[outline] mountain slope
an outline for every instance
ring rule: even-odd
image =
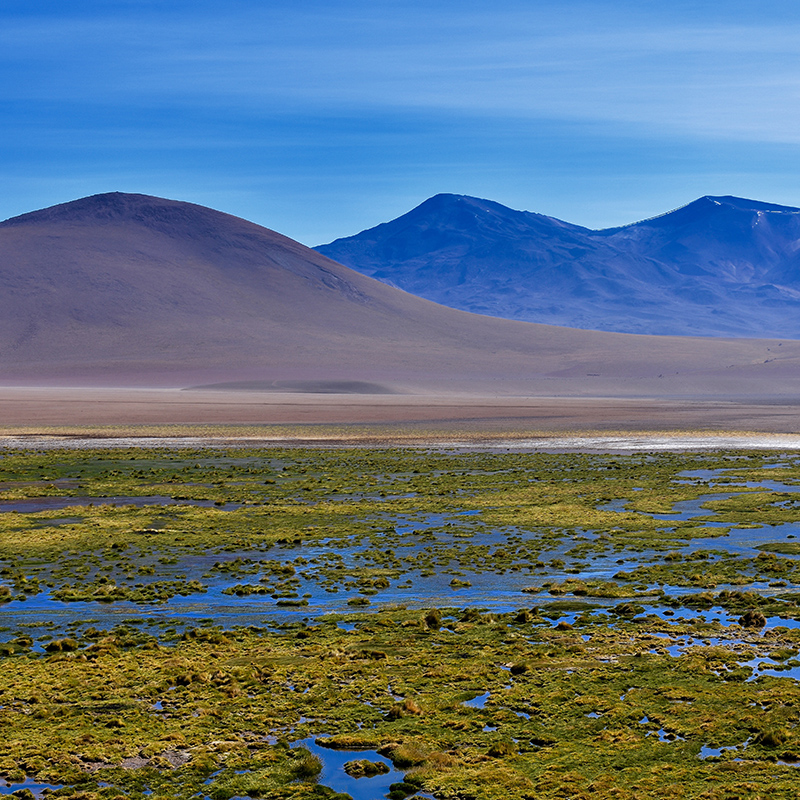
[[[507,318],[598,330],[675,335],[800,337],[800,209],[730,197],[704,197],[670,213],[624,227],[595,231],[529,212],[514,211],[496,203],[458,195],[437,195],[399,218],[356,235],[318,247],[318,251],[374,278],[451,307]]]
[[[750,340],[725,341],[599,333],[482,317],[439,306],[365,277],[282,235],[240,219],[196,205],[140,195],[114,193],[87,198],[0,222],[0,383],[11,384],[182,386],[222,382],[313,391],[467,391],[483,393],[624,395],[665,394],[727,395],[793,393],[800,388],[800,343]]]

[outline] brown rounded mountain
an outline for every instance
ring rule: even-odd
[[[280,234],[241,219],[197,205],[141,195],[114,193],[97,195],[0,222],[0,381],[6,385],[184,386],[216,384],[287,391],[358,393],[442,391],[512,394],[633,395],[773,395],[796,391],[800,386],[800,342],[788,341],[637,336],[578,330],[489,318],[445,308],[365,277]]]

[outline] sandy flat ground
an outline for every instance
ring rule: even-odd
[[[732,398],[727,400],[628,398],[493,397],[460,395],[350,395],[123,389],[0,388],[0,432],[7,444],[42,436],[65,435],[81,438],[89,436],[152,438],[196,437],[197,441],[242,440],[256,442],[377,443],[442,441],[469,446],[538,447],[620,449],[661,449],[676,446],[751,446],[800,447],[800,404],[785,398]]]

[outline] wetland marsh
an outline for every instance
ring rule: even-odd
[[[800,760],[800,453],[751,451],[613,454],[433,451],[421,449],[116,449],[0,451],[0,794],[101,798],[436,798],[795,798]]]

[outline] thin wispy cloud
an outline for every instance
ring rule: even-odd
[[[495,198],[508,200],[520,194],[502,177],[519,168],[543,176],[571,166],[557,137],[567,136],[580,163],[589,150],[606,164],[608,178],[642,170],[645,162],[625,156],[632,149],[651,153],[650,174],[655,185],[667,172],[692,171],[691,153],[697,174],[726,174],[718,154],[707,164],[709,144],[728,142],[739,149],[726,170],[740,177],[743,147],[764,150],[753,162],[771,163],[766,150],[800,144],[800,16],[789,3],[773,2],[754,20],[751,5],[735,1],[722,8],[710,3],[565,2],[561,4],[420,2],[262,3],[246,0],[226,4],[134,2],[13,5],[0,18],[0,100],[4,115],[0,144],[18,157],[27,150],[34,174],[63,154],[95,148],[100,156],[113,150],[130,176],[139,157],[143,174],[158,173],[158,152],[196,172],[185,185],[207,185],[189,153],[203,153],[210,173],[227,164],[233,174],[247,161],[258,169],[307,180],[311,164],[326,174],[351,175],[349,192],[358,192],[378,169],[387,175],[419,173],[419,200],[437,178],[440,190],[478,191],[496,184]],[[541,153],[538,162],[525,150],[526,141],[535,140]],[[677,142],[683,150],[678,170],[673,151]],[[72,163],[75,169],[87,169],[83,156]],[[406,198],[409,188],[398,186],[398,197]]]
[[[562,13],[506,15],[488,11],[454,16],[433,8],[411,20],[401,14],[402,5],[386,17],[338,15],[331,11],[235,14],[225,18],[201,13],[190,21],[168,15],[70,20],[12,20],[0,33],[0,49],[7,69],[27,72],[27,79],[9,83],[4,93],[7,98],[125,101],[151,105],[161,101],[250,107],[269,101],[280,111],[313,107],[324,113],[355,108],[410,108],[627,122],[730,137],[762,137],[778,141],[797,141],[798,115],[791,101],[800,85],[800,26],[670,24],[653,29],[636,22],[620,28],[620,21]]]

